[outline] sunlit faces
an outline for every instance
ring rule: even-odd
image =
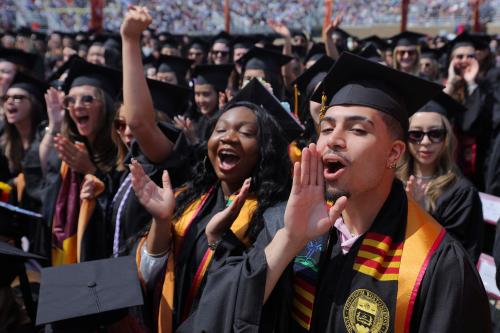
[[[211,59],[213,64],[219,65],[224,64],[228,64],[229,62],[230,53],[230,49],[228,45],[224,43],[216,42],[213,46],[211,52]]]
[[[11,83],[16,73],[16,68],[15,64],[12,63],[7,61],[0,61],[0,95],[3,95],[8,86],[10,86]]]
[[[446,136],[446,130],[441,115],[434,112],[417,112],[410,118],[409,137],[409,151],[417,163],[433,168],[438,162],[440,157],[444,150],[445,146],[444,140]]]
[[[208,157],[217,176],[222,182],[226,182],[231,187],[238,188],[246,178],[250,177],[259,160],[259,153],[258,130],[255,113],[246,107],[236,107],[225,112],[218,120],[208,141]]]
[[[92,142],[95,138],[103,122],[103,113],[102,111],[104,104],[100,97],[96,88],[88,85],[84,85],[71,88],[66,98],[67,101],[70,97],[74,99],[74,103],[66,103],[66,106],[69,111],[69,115],[75,124],[80,135],[88,138]]]
[[[379,111],[368,107],[355,106],[334,106],[328,109],[320,125],[320,132],[317,144],[318,151],[322,154],[325,182],[325,194],[328,199],[335,198],[342,195],[358,196],[376,189],[386,178],[391,180],[393,175],[389,174],[387,166],[390,160],[397,160],[404,151],[404,142],[392,139]]]
[[[455,62],[454,67],[456,74],[462,75],[464,70],[469,66],[471,62],[476,56],[475,48],[472,46],[461,46],[452,51],[451,60]]]
[[[398,46],[395,50],[396,61],[399,65],[401,70],[405,72],[410,72],[415,65],[418,58],[418,52],[416,46]]]
[[[101,65],[105,65],[105,48],[101,45],[95,45],[95,44],[90,47],[88,51],[86,60],[91,63],[94,64]]]
[[[195,84],[194,88],[195,96],[195,102],[197,106],[199,111],[204,115],[210,115],[214,113],[217,109],[218,105],[218,96],[217,92],[213,86],[209,84]]]
[[[30,119],[30,114],[32,106],[32,103],[30,98],[28,92],[23,89],[19,88],[10,88],[2,98],[3,102],[4,113],[6,121],[11,124],[18,124],[22,122]]]
[[[156,79],[160,81],[175,85],[179,84],[178,83],[177,77],[175,73],[173,72],[158,72],[156,75]]]

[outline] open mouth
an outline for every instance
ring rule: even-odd
[[[89,121],[89,116],[77,116],[76,115],[75,120],[78,125],[87,125]]]
[[[330,181],[336,179],[345,171],[347,164],[343,162],[345,161],[340,160],[338,157],[334,156],[334,157],[325,158],[323,162],[324,168],[324,175],[325,179]]]
[[[220,150],[218,153],[218,158],[220,162],[220,169],[224,171],[229,171],[233,169],[239,163],[240,159],[240,158],[235,152],[228,150]]]

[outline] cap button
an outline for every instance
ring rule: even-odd
[[[88,287],[91,288],[95,287],[96,286],[96,282],[94,281],[92,281],[88,283]]]

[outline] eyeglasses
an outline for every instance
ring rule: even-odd
[[[454,58],[461,60],[465,58],[470,59],[474,59],[476,58],[475,54],[457,54],[453,56],[455,57]]]
[[[64,97],[63,103],[65,107],[67,107],[74,106],[77,102],[78,99],[83,105],[87,106],[91,104],[95,99],[96,101],[96,97],[89,95],[73,96],[69,95]]]
[[[4,103],[8,101],[11,97],[15,104],[18,104],[22,102],[23,100],[28,98],[29,97],[25,95],[21,95],[19,94],[17,95],[6,95],[2,96],[2,100]]]
[[[410,142],[415,143],[421,143],[426,135],[432,143],[439,143],[443,141],[446,136],[446,129],[434,129],[426,132],[419,130],[410,130],[408,133],[408,138]]]
[[[124,132],[126,129],[126,125],[127,127],[126,121],[122,119],[115,119],[114,122],[115,129],[120,132]]]
[[[212,53],[215,55],[227,56],[229,53],[229,51],[217,50],[212,50]]]

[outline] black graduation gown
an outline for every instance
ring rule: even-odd
[[[109,224],[112,231],[111,241],[108,245],[110,253],[113,253],[113,240],[115,236],[117,219],[121,222],[118,231],[118,241],[119,255],[130,255],[140,234],[145,231],[146,227],[150,224],[152,217],[140,203],[131,187],[130,174],[127,169],[121,176],[118,189],[112,198],[108,198],[105,202],[109,203],[108,207],[97,206],[91,218],[92,223],[104,223]],[[132,158],[136,159],[140,163],[144,169],[146,174],[157,184],[161,186],[163,170],[167,169],[173,186],[176,187],[184,182],[184,168],[182,156],[185,152],[180,150],[177,144],[168,160],[160,164],[155,164],[149,161],[140,149],[136,141],[133,141],[125,163],[130,163]],[[171,141],[175,142],[179,132],[174,126],[166,123],[159,123],[158,126],[162,131]]]
[[[436,202],[436,209],[432,216],[445,227],[446,231],[460,242],[467,251],[474,263],[477,263],[483,247],[483,229],[484,221],[481,201],[478,192],[474,187],[467,179],[460,177],[443,192]]]
[[[251,250],[239,257],[228,257],[220,268],[210,273],[198,308],[177,332],[301,332],[291,317],[293,294],[293,272],[290,264],[278,282],[266,304],[262,307],[267,267],[264,251],[265,246],[271,241],[277,230],[283,226],[284,204],[265,213],[265,226]],[[431,257],[417,297],[411,322],[411,332],[491,332],[491,326],[487,296],[479,276],[472,262],[460,244],[448,234]],[[331,252],[325,258],[320,269],[311,327],[311,332],[346,332],[342,311],[349,293],[351,279],[354,275],[353,262],[363,238],[359,238],[347,254],[343,256],[336,232],[332,232],[330,239],[333,245]],[[372,227],[382,227],[387,220],[380,219],[396,211],[406,212],[406,197],[401,183],[396,181],[388,201],[384,205]],[[389,333],[393,329],[394,307],[391,308]],[[385,291],[378,286],[378,295],[383,298]],[[393,305],[394,300],[384,300],[386,304]],[[391,200],[399,196],[405,200]],[[377,285],[366,285],[368,289]],[[400,216],[406,222],[406,216]]]

